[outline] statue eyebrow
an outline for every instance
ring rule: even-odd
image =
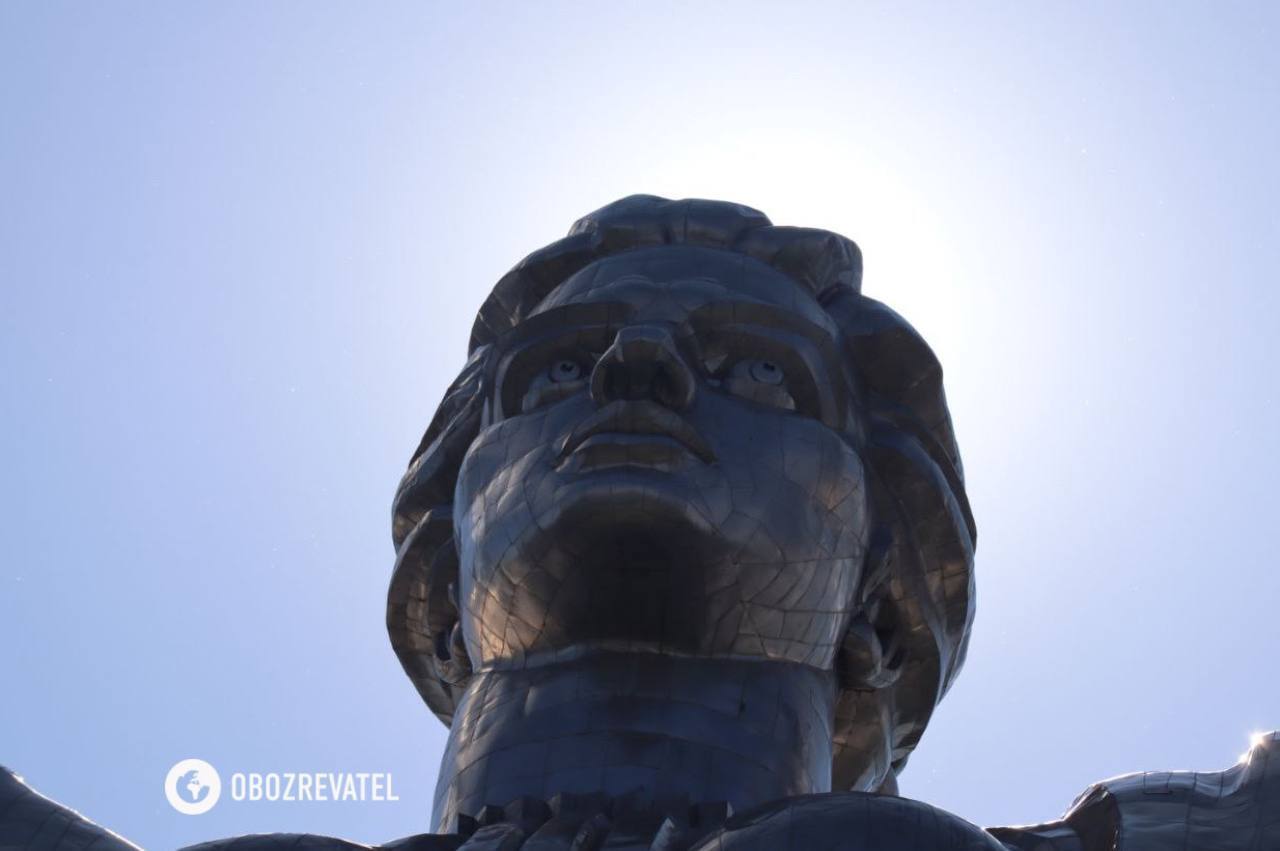
[[[764,334],[771,328],[800,335],[816,344],[825,353],[829,346],[837,352],[839,348],[833,330],[811,320],[798,311],[760,300],[751,299],[713,302],[694,308],[679,325],[695,333],[730,326],[753,326]],[[563,304],[528,317],[501,335],[495,342],[495,351],[509,352],[546,338],[564,334],[573,327],[585,328],[618,328],[626,324],[635,314],[636,308],[628,303],[600,301]]]
[[[589,302],[585,303],[572,303],[554,307],[526,318],[499,336],[495,343],[495,351],[510,351],[549,336],[564,333],[566,326],[593,327],[609,327],[623,325],[634,311],[631,306],[618,302]]]
[[[772,328],[800,334],[823,346],[829,345],[836,346],[836,337],[832,330],[812,321],[798,312],[765,302],[755,300],[747,302],[720,302],[707,304],[690,312],[687,322],[695,329],[710,326],[755,326],[765,331]]]

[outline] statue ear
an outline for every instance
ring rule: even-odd
[[[473,669],[468,656],[462,635],[460,621],[455,621],[451,628],[442,629],[435,637],[436,660],[435,665],[438,677],[444,682],[452,686],[460,685],[469,677]]]
[[[464,683],[474,669],[466,649],[462,633],[458,589],[458,570],[457,551],[452,538],[448,543],[438,550],[431,566],[429,584],[443,587],[445,592],[440,598],[433,610],[429,608],[427,615],[428,628],[432,630],[435,644],[435,665],[437,676],[451,687]]]
[[[864,691],[873,691],[893,685],[900,676],[904,659],[904,645],[900,639],[902,622],[890,592],[890,578],[892,571],[893,539],[888,527],[878,526],[871,536],[857,599],[858,605],[843,640],[837,657],[836,670],[842,688]]]
[[[452,514],[450,506],[442,505],[427,511],[400,545],[388,593],[387,626],[392,645],[404,669],[434,714],[447,724],[451,723],[453,712],[472,672],[472,665],[462,641],[457,590],[458,576],[458,558],[452,535]]]

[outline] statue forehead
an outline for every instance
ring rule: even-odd
[[[837,331],[834,321],[807,289],[784,274],[748,256],[734,252],[691,246],[667,246],[627,252],[598,260],[566,279],[542,300],[529,316],[534,316],[568,304],[599,303],[622,303],[634,308],[643,318],[677,321],[706,304],[732,302],[763,304],[791,312],[835,336]]]

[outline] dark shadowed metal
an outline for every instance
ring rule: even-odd
[[[632,196],[581,219],[566,238],[531,255],[504,277],[481,309],[471,337],[471,360],[447,394],[413,459],[396,498],[394,526],[399,558],[390,591],[388,623],[393,645],[428,706],[448,724],[468,683],[465,658],[445,652],[460,616],[447,589],[458,582],[451,513],[458,467],[481,427],[488,394],[493,392],[496,344],[532,316],[559,287],[575,275],[649,276],[666,286],[710,276],[729,293],[740,283],[774,291],[783,302],[804,298],[828,316],[842,369],[829,376],[846,414],[837,431],[865,464],[871,552],[878,572],[861,585],[862,600],[839,600],[843,630],[824,665],[843,667],[832,732],[835,788],[873,789],[885,782],[917,743],[933,708],[962,666],[973,609],[973,521],[964,492],[960,460],[943,393],[941,367],[928,346],[903,319],[883,305],[860,294],[862,259],[854,242],[826,231],[772,226],[763,213],[731,203]],[[795,616],[771,633],[756,620],[764,658],[785,658],[781,645],[797,639],[811,624]],[[785,451],[804,454],[810,445],[794,438]],[[778,436],[764,431],[753,438],[763,447]],[[726,301],[723,310],[743,312],[747,307]],[[772,315],[758,323],[766,328],[779,323]],[[714,427],[727,431],[736,428],[726,419]],[[726,648],[696,648],[711,656]],[[608,526],[610,517],[584,521]]]

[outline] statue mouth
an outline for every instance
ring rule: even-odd
[[[589,440],[597,435],[617,437],[616,443],[635,448],[644,442],[643,435],[654,439],[646,442],[657,444],[675,444],[704,463],[712,463],[717,459],[707,442],[689,422],[667,407],[648,400],[619,400],[610,403],[573,429],[565,440],[558,457],[563,460],[589,442],[595,446],[608,441],[605,437],[595,441]]]

